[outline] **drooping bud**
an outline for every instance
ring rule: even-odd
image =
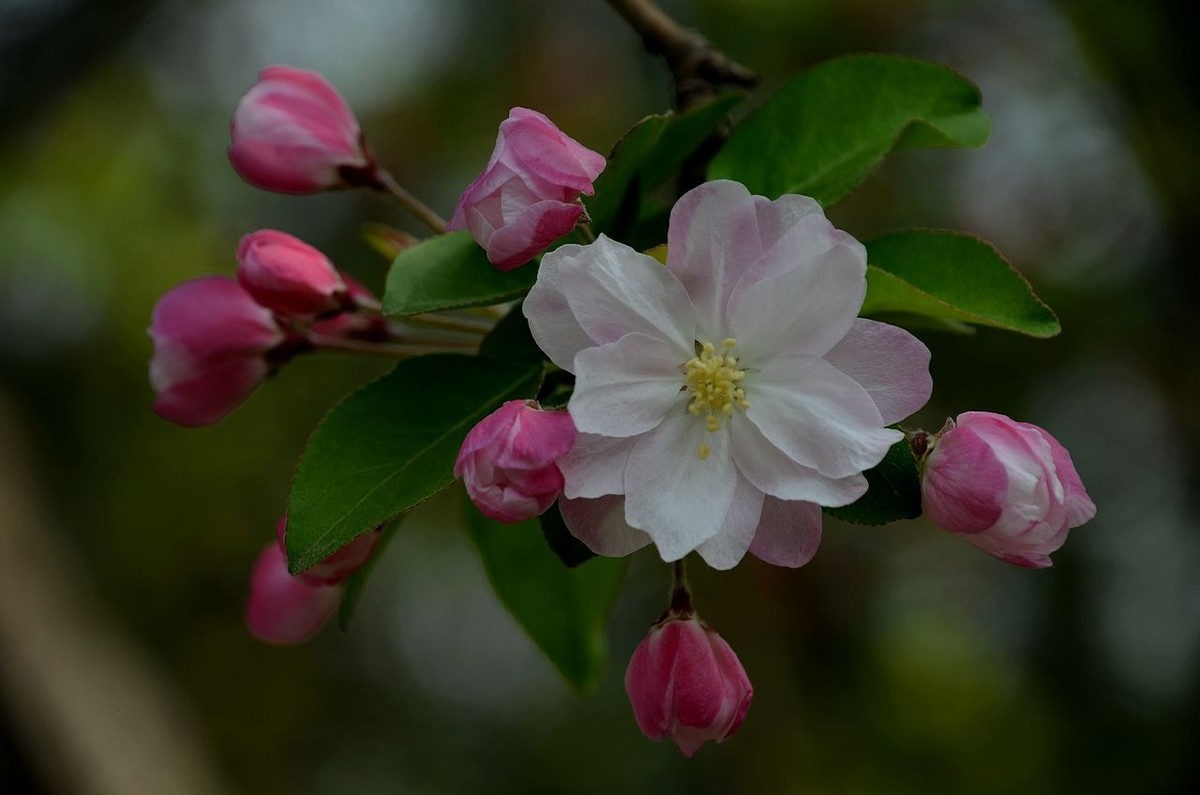
[[[1096,511],[1065,448],[1045,430],[1031,424],[1017,422],[1003,415],[985,412],[965,412],[934,441],[923,468],[922,494],[925,513],[934,523],[1006,562],[1030,568],[1042,568],[1053,565],[1049,555],[1063,545],[1070,529],[1089,521]]]
[[[315,585],[300,577],[291,575],[287,570],[286,556],[281,543],[273,542],[262,551],[253,568],[245,615],[247,627],[254,636],[264,642],[281,645],[294,645],[302,643],[314,636],[339,605],[343,590],[340,585]]]
[[[242,178],[256,187],[284,193],[303,194],[347,186],[347,176],[370,175],[374,163],[363,141],[358,121],[345,101],[331,84],[319,73],[288,66],[272,66],[262,70],[257,81],[239,102],[231,126],[231,143],[228,153],[232,165]]]
[[[606,166],[605,158],[564,134],[543,114],[523,108],[513,108],[509,116],[500,126],[497,142],[487,167],[462,195],[446,229],[451,230],[468,229],[475,240],[486,250],[489,261],[505,271],[525,263],[560,237],[571,231],[583,215],[584,209],[579,200],[580,194],[593,195],[593,182]]]
[[[374,554],[382,538],[381,528],[376,528],[361,535],[316,565],[295,575],[311,585],[339,585],[364,566]],[[277,522],[277,540],[280,547],[286,550],[285,539],[287,528],[287,519],[285,515]]]
[[[348,287],[327,257],[315,248],[293,236],[276,230],[264,229],[243,236],[237,250],[239,282],[259,304],[283,315],[311,316],[339,309]]]
[[[576,430],[568,413],[564,411],[544,411],[535,401],[511,400],[481,421],[469,432],[462,445],[455,464],[454,475],[463,479],[471,499],[481,512],[498,521],[510,523],[522,521],[544,513],[562,492],[563,478],[556,461],[569,451],[575,440]]]
[[[633,654],[625,675],[625,687],[639,727],[648,738],[658,741],[669,735],[684,755],[690,757],[707,741],[723,742],[738,730],[749,708],[753,695],[753,688],[736,654],[720,636],[692,614],[671,613],[667,619],[655,625]]]
[[[285,341],[286,335],[271,312],[258,304],[232,277],[208,276],[183,283],[163,295],[155,306],[149,331],[155,349],[149,366],[151,383],[157,394],[154,410],[164,418],[185,426],[200,426],[217,422],[242,403],[266,377],[270,370],[267,354]]]

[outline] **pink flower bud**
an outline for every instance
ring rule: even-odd
[[[1008,563],[1038,569],[1053,565],[1048,555],[1063,546],[1069,530],[1090,520],[1096,511],[1065,448],[1042,428],[989,412],[966,412],[935,441],[924,466],[923,495],[924,510],[934,523]]]
[[[533,401],[514,400],[507,403],[477,424],[465,438],[455,464],[454,475],[463,478],[470,497],[482,513],[498,521],[510,523],[522,521],[544,513],[561,493],[564,481],[556,461],[568,452],[574,443],[576,432],[573,422],[566,411],[544,411]]]
[[[361,535],[316,565],[295,575],[311,585],[334,585],[342,583],[366,564],[375,552],[382,538],[381,528],[376,528]],[[277,522],[277,540],[280,547],[286,550],[285,539],[288,519],[284,516]]]
[[[373,169],[373,161],[364,144],[357,120],[349,107],[333,86],[318,73],[287,66],[271,66],[261,71],[258,80],[239,101],[231,126],[231,143],[228,153],[233,168],[249,183],[263,189],[292,194],[312,193],[347,185],[347,178],[356,172],[367,173]]]
[[[338,607],[342,594],[341,585],[315,585],[288,573],[285,553],[280,543],[272,542],[262,551],[253,568],[250,581],[250,590],[245,616],[247,627],[253,635],[264,642],[282,645],[300,644],[311,638]]]
[[[736,732],[745,718],[753,696],[753,688],[737,656],[722,638],[693,615],[674,614],[667,620],[655,625],[633,654],[625,676],[625,687],[639,727],[648,738],[658,741],[669,734],[684,755],[690,757],[708,740],[722,742]]]
[[[515,107],[500,127],[497,142],[486,169],[464,192],[447,227],[451,230],[468,229],[475,240],[486,250],[489,261],[501,269],[508,270],[524,263],[574,228],[584,211],[579,201],[580,194],[592,195],[594,181],[606,165],[605,157],[584,147],[563,133],[540,112]]]
[[[310,316],[339,309],[348,287],[329,260],[317,249],[288,234],[274,230],[264,229],[244,236],[238,246],[238,281],[260,305],[286,315]]]
[[[183,283],[163,295],[155,306],[149,331],[155,348],[149,367],[151,383],[157,394],[154,410],[162,417],[185,426],[199,426],[217,422],[239,405],[268,375],[270,368],[266,354],[285,341],[286,336],[270,311],[262,307],[231,277],[209,276]]]

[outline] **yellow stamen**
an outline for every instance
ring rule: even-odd
[[[712,433],[721,429],[724,419],[733,415],[735,406],[744,410],[750,406],[743,389],[738,384],[745,378],[745,371],[738,367],[738,360],[733,352],[737,344],[734,338],[726,338],[722,343],[720,352],[711,341],[697,346],[697,355],[684,364],[684,384],[691,394],[688,410],[691,415],[704,417],[707,430]],[[706,460],[711,452],[708,444],[702,444],[699,450],[700,460]]]

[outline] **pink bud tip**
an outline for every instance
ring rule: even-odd
[[[932,522],[1006,562],[1030,568],[1043,568],[1052,565],[1049,555],[1063,546],[1069,530],[1090,520],[1097,513],[1065,448],[1042,428],[989,412],[966,412],[935,440],[925,464],[922,488],[924,509]]]
[[[737,656],[723,639],[693,615],[672,617],[654,626],[633,654],[625,675],[625,687],[639,727],[648,738],[655,740],[670,736],[685,756],[691,757],[709,740],[722,742],[734,734],[743,722],[753,697],[753,688]]]
[[[342,588],[338,585],[315,585],[288,573],[286,556],[280,543],[273,542],[264,549],[257,560],[252,571],[245,617],[248,629],[255,637],[265,642],[280,645],[294,645],[302,643],[313,637],[337,608],[342,595]]]
[[[454,469],[455,476],[463,478],[469,495],[481,512],[498,521],[509,523],[519,522],[544,513],[561,493],[564,481],[556,462],[569,451],[574,443],[577,429],[566,411],[544,411],[533,401],[511,400],[481,421],[469,432],[460,449]]]
[[[231,143],[228,153],[232,165],[242,178],[256,187],[284,193],[303,194],[346,186],[345,173],[370,170],[373,162],[363,142],[358,122],[348,105],[331,84],[318,73],[288,66],[271,66],[261,72],[258,80],[240,100],[231,125]]]
[[[185,426],[200,426],[217,422],[242,403],[267,375],[270,368],[265,354],[285,341],[286,336],[270,311],[259,305],[232,277],[208,276],[183,283],[163,295],[155,306],[149,331],[155,349],[150,364],[150,381],[157,395],[154,410],[162,417]]]
[[[486,250],[489,261],[505,271],[528,261],[560,237],[571,231],[584,213],[579,194],[592,195],[594,181],[606,166],[605,158],[564,134],[543,114],[523,108],[513,108],[509,116],[500,126],[497,142],[486,169],[464,192],[447,227],[451,230],[468,229],[475,240]]]
[[[342,337],[378,341],[388,340],[389,333],[387,321],[378,312],[380,302],[373,292],[345,272],[339,272],[340,278],[346,286],[350,303],[364,311],[353,311],[349,310],[333,316],[315,321],[310,327],[316,335],[332,337]]]
[[[360,535],[352,541],[316,565],[296,575],[299,578],[312,585],[336,585],[342,583],[365,565],[373,555],[382,538],[381,528],[376,528]],[[277,539],[281,548],[285,548],[285,537],[287,529],[287,519],[284,515],[277,523]]]
[[[348,289],[338,272],[321,252],[291,235],[274,230],[264,229],[244,236],[237,247],[238,281],[259,304],[281,314],[305,317],[336,310],[341,306],[341,298]]]

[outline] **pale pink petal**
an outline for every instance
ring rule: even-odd
[[[569,498],[591,498],[624,493],[624,473],[630,455],[637,442],[637,437],[621,438],[579,433],[571,450],[557,462],[565,478],[564,495]]]
[[[570,308],[563,290],[563,276],[557,259],[547,255],[540,266],[536,282],[522,303],[522,311],[528,322],[534,340],[551,361],[564,370],[575,373],[574,358],[579,351],[597,344],[581,327]]]
[[[704,423],[685,413],[666,418],[658,427],[642,436],[630,457],[625,476],[626,500],[626,521],[650,534],[664,560],[677,560],[721,531],[732,501],[737,480],[736,473],[728,447],[728,433],[707,433]],[[704,460],[698,455],[702,445],[707,445],[709,453]]]
[[[576,202],[568,203],[552,200],[544,200],[533,204],[491,234],[485,246],[489,261],[502,270],[509,270],[529,261],[552,243],[572,230],[583,212],[583,206]]]
[[[833,478],[847,477],[869,469],[880,462],[891,445],[903,438],[902,432],[885,428],[878,410],[870,396],[857,382],[819,357],[779,357],[745,383],[750,406],[745,414],[772,443],[794,460]]]
[[[754,424],[742,416],[736,414],[729,424],[732,455],[740,473],[762,492],[786,500],[808,500],[830,508],[852,504],[867,491],[868,483],[860,473],[840,478],[832,478],[794,461],[770,442]]]
[[[1075,467],[1067,449],[1045,430],[1031,425],[1034,430],[1041,434],[1051,449],[1057,474],[1065,489],[1068,527],[1073,528],[1090,521],[1096,514],[1096,506],[1090,498]]]
[[[895,326],[862,318],[856,319],[848,334],[822,357],[862,385],[875,401],[885,424],[893,424],[913,414],[925,405],[932,393],[933,384],[929,371],[930,353],[924,344],[908,332]]]
[[[739,563],[752,543],[759,521],[764,496],[762,492],[745,479],[739,477],[731,505],[720,532],[697,547],[697,551],[710,567],[720,570],[730,570]]]
[[[572,534],[596,554],[611,557],[624,557],[651,543],[651,538],[643,531],[630,527],[624,518],[625,506],[624,496],[609,495],[594,499],[559,499],[559,508],[565,523]]]
[[[594,194],[593,183],[607,164],[603,156],[583,146],[562,132],[545,116],[539,112],[523,108],[513,108],[508,119],[500,125],[500,133],[505,139],[509,156],[526,171],[545,181],[563,186],[576,193]]]
[[[767,563],[784,567],[797,568],[810,562],[820,546],[822,521],[821,508],[813,502],[785,501],[768,496],[764,501],[759,522],[750,553]]]
[[[681,391],[682,379],[677,366],[678,359],[667,342],[639,333],[631,333],[614,342],[583,350],[576,357],[578,376],[569,404],[570,412],[579,431],[617,437],[629,437],[649,431],[660,423],[672,407],[684,408],[687,398]]]

